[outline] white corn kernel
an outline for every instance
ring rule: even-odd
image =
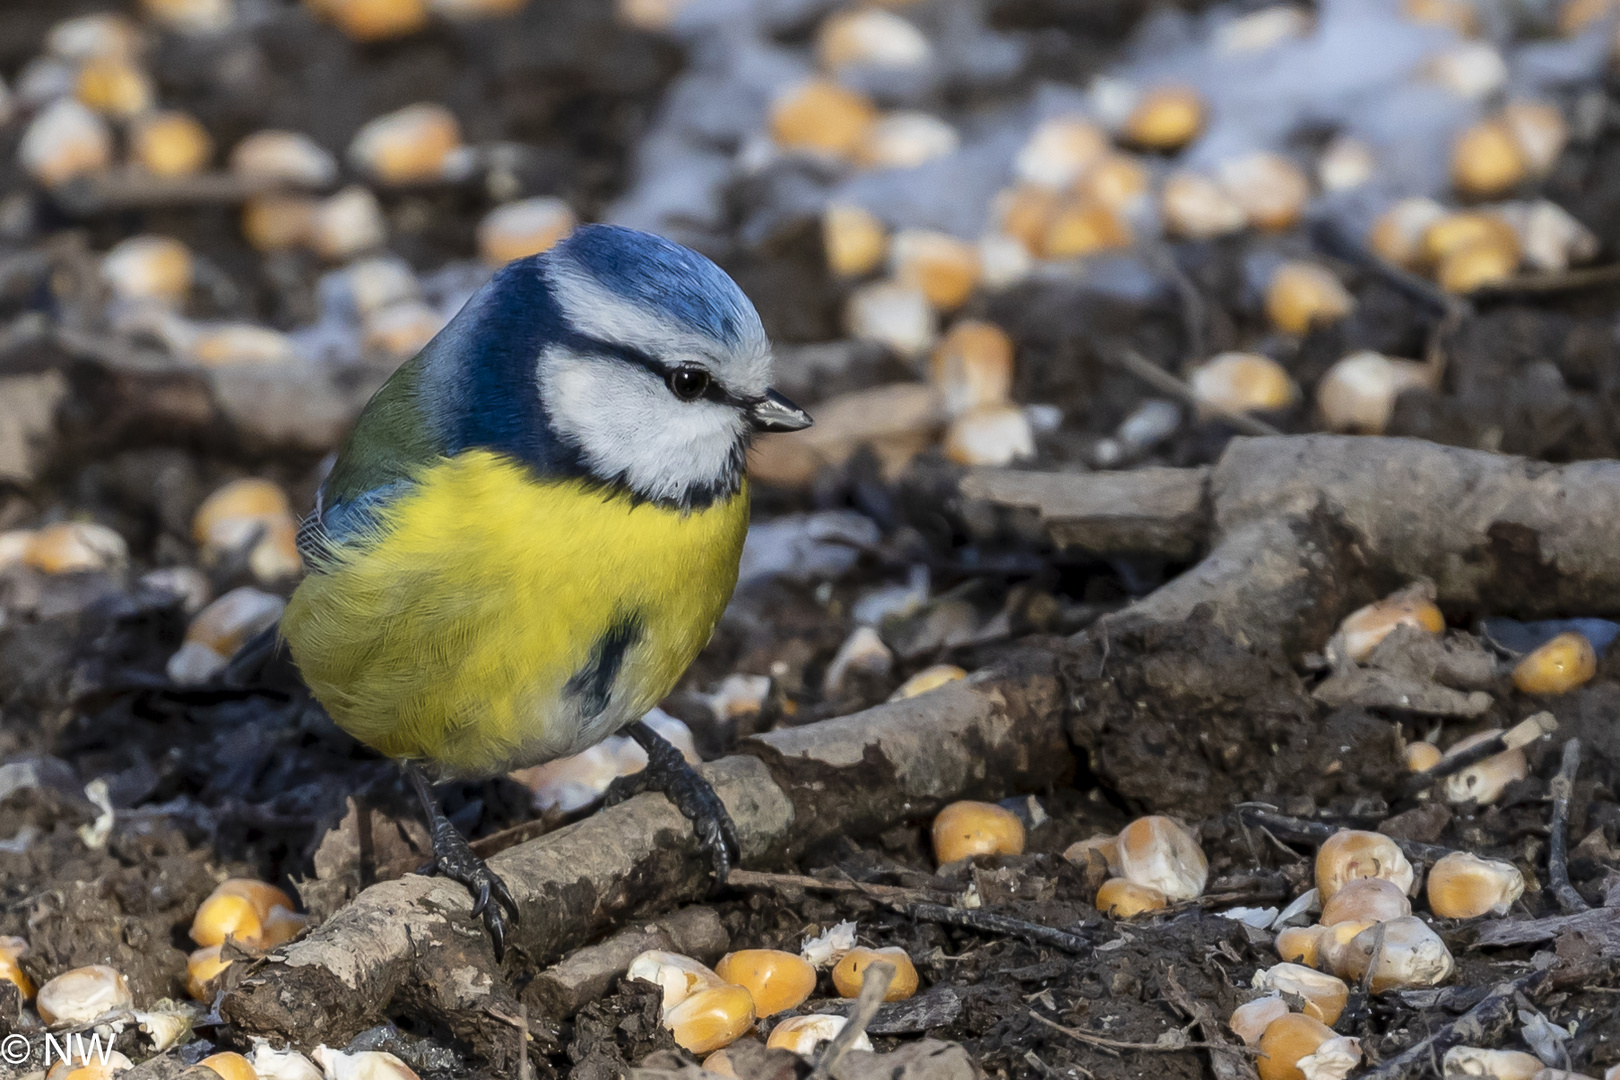
[[[1257,972],[1252,981],[1254,989],[1296,996],[1304,1000],[1304,1014],[1330,1026],[1338,1020],[1348,1000],[1349,988],[1344,981],[1334,976],[1295,963],[1281,963]]]
[[[1318,384],[1316,394],[1318,407],[1329,430],[1380,435],[1389,426],[1399,395],[1410,389],[1433,388],[1435,375],[1427,365],[1414,361],[1393,359],[1371,350],[1363,350],[1344,357],[1333,365]]]
[[[1450,975],[1455,964],[1445,944],[1429,926],[1416,916],[1408,916],[1371,926],[1361,931],[1350,943],[1342,962],[1341,974],[1348,980],[1361,980],[1372,967],[1371,992],[1438,985]]]
[[[1488,805],[1499,799],[1508,785],[1529,776],[1528,762],[1523,749],[1515,746],[1444,778],[1441,783],[1441,791],[1448,802],[1457,803],[1472,801],[1481,806]],[[1502,734],[1501,730],[1490,730],[1477,733],[1454,744],[1445,754],[1446,759],[1464,750]]]
[[[1156,889],[1171,899],[1182,900],[1193,899],[1201,895],[1208,878],[1208,862],[1196,839],[1180,825],[1168,817],[1148,816],[1132,821],[1119,835],[1119,857],[1123,875],[1132,882]]]
[[[40,987],[35,1003],[41,1019],[48,1025],[83,1025],[111,1011],[129,1008],[134,1003],[126,977],[108,965],[91,965],[74,969],[57,976]]]
[[[1393,839],[1380,833],[1357,830],[1340,830],[1324,842],[1318,852],[1315,869],[1316,883],[1319,895],[1324,905],[1349,881],[1367,877],[1380,877],[1391,881],[1404,893],[1410,893],[1415,877],[1412,866]]]
[[[837,1036],[847,1023],[847,1019],[841,1016],[821,1014],[814,1014],[791,1018],[777,1025],[772,1031],[767,1041],[767,1047],[787,1049],[807,1059],[812,1059],[821,1048]],[[870,1039],[863,1032],[852,1045],[851,1049],[872,1050]]]

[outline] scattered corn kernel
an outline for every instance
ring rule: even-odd
[[[1346,922],[1386,921],[1411,914],[1411,905],[1405,892],[1393,882],[1381,877],[1364,877],[1345,882],[1323,906],[1319,922],[1323,925],[1330,926]]]
[[[1351,944],[1362,931],[1378,924],[1372,921],[1352,921],[1319,928],[1320,932],[1317,941],[1317,960],[1314,966],[1344,978],[1348,967],[1346,960]]]
[[[1016,406],[1007,404],[979,405],[956,417],[947,429],[943,450],[949,460],[963,465],[1000,467],[1034,456],[1035,449],[1033,428],[1026,413]]]
[[[774,140],[782,147],[813,152],[839,158],[852,158],[877,120],[877,110],[864,95],[824,79],[813,79],[791,89],[773,104],[770,116],[770,129]]]
[[[777,1025],[771,1032],[766,1044],[768,1048],[777,1048],[789,1050],[806,1059],[812,1059],[821,1048],[837,1036],[847,1023],[846,1017],[822,1014],[814,1014],[790,1018]],[[852,1045],[851,1049],[872,1050],[870,1040],[863,1032]]]
[[[1467,247],[1448,256],[1442,263],[1436,278],[1442,288],[1451,293],[1465,295],[1483,287],[1508,280],[1518,267],[1518,253],[1495,244],[1482,243]]]
[[[729,1045],[751,1028],[755,1020],[754,1004],[748,990],[740,986],[722,984],[693,993],[667,1012],[663,1023],[671,1032],[677,1044],[693,1054],[704,1054]]]
[[[1568,125],[1559,109],[1549,103],[1520,101],[1507,104],[1502,110],[1501,119],[1510,131],[1526,162],[1529,172],[1534,176],[1543,176],[1550,172],[1567,143],[1569,135]]]
[[[192,255],[184,243],[169,237],[150,235],[141,235],[125,239],[107,252],[101,263],[101,277],[118,299],[156,301],[172,306],[183,302],[191,287],[193,275]]]
[[[822,21],[817,33],[816,48],[817,58],[823,67],[835,71],[848,67],[915,68],[929,61],[932,50],[927,37],[911,22],[882,8],[861,8],[836,12]]]
[[[1402,15],[1414,22],[1451,28],[1464,36],[1476,35],[1479,30],[1478,14],[1470,0],[1403,0]]]
[[[995,804],[973,801],[958,801],[946,806],[936,817],[932,825],[932,840],[936,861],[942,865],[979,854],[1022,854],[1025,841],[1024,827],[1017,815]]]
[[[1109,153],[1088,170],[1074,186],[1075,195],[1105,207],[1120,215],[1133,215],[1141,208],[1149,189],[1150,176],[1146,166],[1135,157],[1121,153]]]
[[[1322,1042],[1313,1054],[1299,1060],[1296,1064],[1305,1080],[1346,1080],[1349,1075],[1361,1062],[1362,1057],[1359,1040],[1351,1037],[1339,1036]]]
[[[1335,274],[1315,262],[1291,261],[1282,264],[1273,274],[1266,292],[1266,310],[1273,324],[1285,333],[1304,335],[1314,325],[1332,323],[1348,315],[1354,306],[1354,299]]]
[[[292,518],[290,505],[282,489],[273,482],[257,478],[245,478],[225,484],[207,497],[196,512],[192,524],[193,538],[198,545],[218,551],[231,551],[243,546],[262,530]]]
[[[1247,224],[1247,216],[1243,208],[1220,184],[1202,174],[1182,170],[1168,178],[1161,192],[1161,211],[1167,228],[1172,235],[1196,240],[1211,239],[1237,232]]]
[[[145,14],[155,22],[173,29],[188,33],[196,33],[217,30],[227,26],[234,20],[234,0],[141,0],[141,6]]]
[[[102,118],[75,99],[61,98],[47,105],[37,114],[23,135],[17,151],[19,161],[33,178],[47,187],[54,187],[80,176],[106,170],[112,158],[112,135]]]
[[[386,228],[380,206],[374,194],[363,185],[351,185],[318,204],[310,228],[310,244],[317,254],[332,261],[342,261],[381,245],[386,239]]]
[[[1448,1080],[1466,1077],[1486,1078],[1490,1080],[1533,1080],[1545,1067],[1539,1058],[1531,1054],[1520,1051],[1476,1048],[1469,1046],[1452,1046],[1446,1053],[1443,1060],[1443,1076]]]
[[[1197,92],[1187,87],[1172,86],[1158,88],[1144,94],[1126,120],[1122,133],[1127,141],[1152,150],[1175,151],[1193,140],[1202,129],[1205,119],[1204,105]]]
[[[1529,175],[1529,161],[1508,124],[1499,119],[1490,119],[1468,128],[1459,135],[1453,147],[1451,166],[1453,184],[1462,195],[1473,198],[1487,198],[1504,194],[1523,182]]]
[[[122,13],[98,12],[66,19],[54,25],[46,35],[46,50],[52,54],[69,60],[83,61],[106,56],[131,57],[140,49],[140,35],[135,23]]]
[[[1589,228],[1560,206],[1546,199],[1506,204],[1497,208],[1498,214],[1511,225],[1517,237],[1525,262],[1536,269],[1544,271],[1563,271],[1573,264],[1589,261],[1597,254],[1600,246],[1597,237]]]
[[[266,253],[302,247],[311,241],[320,204],[316,199],[291,196],[268,195],[251,197],[244,204],[242,215],[242,230],[244,237],[255,249]]]
[[[1131,229],[1108,205],[1082,198],[1068,200],[1055,211],[1040,238],[1038,252],[1048,259],[1069,259],[1085,257],[1101,251],[1116,250],[1129,247],[1134,239]]]
[[[1308,178],[1299,167],[1279,154],[1257,153],[1220,163],[1217,177],[1228,195],[1242,208],[1248,223],[1264,231],[1275,232],[1287,230],[1300,220],[1310,195]]]
[[[883,262],[887,252],[887,234],[882,222],[862,207],[845,203],[830,203],[823,212],[821,232],[829,270],[836,276],[846,278],[860,277],[874,270]]]
[[[1135,883],[1156,889],[1170,899],[1187,900],[1200,896],[1208,878],[1208,862],[1195,838],[1178,823],[1167,817],[1154,815],[1140,818],[1128,824],[1118,837],[1120,863],[1124,877]]]
[[[419,1080],[418,1075],[394,1054],[378,1051],[366,1051],[355,1053],[343,1053],[322,1045],[316,1047],[311,1056],[322,1069],[327,1080]]]
[[[1337,1036],[1331,1029],[1319,1021],[1303,1014],[1290,1013],[1274,1020],[1267,1026],[1258,1043],[1262,1055],[1255,1064],[1261,1080],[1304,1080],[1304,1075],[1297,1065],[1299,1061],[1314,1054],[1321,1045]]]
[[[1341,192],[1361,187],[1372,179],[1377,167],[1377,161],[1371,148],[1361,141],[1345,134],[1334,138],[1323,150],[1316,164],[1317,181],[1323,190],[1329,192]]]
[[[224,1052],[211,1055],[198,1062],[199,1066],[211,1070],[223,1080],[259,1080],[258,1073],[252,1064],[243,1055],[233,1052]]]
[[[360,128],[349,145],[347,156],[354,168],[384,183],[395,184],[419,183],[444,177],[450,157],[461,145],[460,125],[452,112],[437,103],[417,103],[372,119]]]
[[[1102,128],[1088,120],[1070,117],[1047,119],[1038,125],[1018,153],[1013,166],[1015,174],[1021,181],[1056,190],[1069,186],[1085,175],[1111,152],[1111,143]]]
[[[1472,801],[1478,805],[1488,805],[1499,799],[1509,784],[1525,778],[1529,775],[1528,762],[1523,747],[1512,747],[1444,778],[1441,783],[1441,791],[1448,802],[1457,803]],[[1501,730],[1487,730],[1465,738],[1452,746],[1445,754],[1447,758],[1502,734]]]
[[[1348,1001],[1349,986],[1339,978],[1295,963],[1281,963],[1257,972],[1252,982],[1255,989],[1298,996],[1304,1001],[1303,1013],[1330,1026],[1336,1022]]]
[[[198,329],[190,339],[184,352],[192,362],[206,366],[241,364],[277,365],[296,360],[300,355],[295,345],[287,336],[269,328],[252,323],[221,323]]]
[[[187,991],[194,1001],[211,1001],[214,996],[208,985],[229,967],[232,961],[221,959],[222,948],[218,945],[197,949],[188,956],[187,973]]]
[[[847,637],[828,665],[823,678],[823,688],[828,695],[835,696],[843,692],[849,676],[855,674],[885,676],[893,667],[893,654],[875,630],[868,626],[859,626]]]
[[[1379,877],[1392,881],[1403,893],[1409,893],[1414,881],[1413,868],[1393,839],[1380,833],[1357,830],[1340,830],[1324,842],[1318,852],[1315,869],[1316,883],[1322,903],[1326,905],[1341,888],[1350,881],[1368,877]]]
[[[1124,878],[1113,878],[1104,882],[1098,891],[1094,903],[1098,911],[1109,917],[1117,919],[1129,919],[1141,914],[1162,910],[1169,906],[1168,898],[1160,891],[1149,886],[1141,885]]]
[[[866,970],[874,963],[886,963],[896,968],[895,974],[885,994],[884,1001],[899,1001],[915,995],[919,985],[918,973],[906,952],[897,946],[874,949],[858,947],[850,950],[832,969],[832,980],[835,988],[842,997],[851,998],[859,994]]]
[[[1415,268],[1425,259],[1424,243],[1430,227],[1449,215],[1445,208],[1431,198],[1413,197],[1400,200],[1388,208],[1378,219],[1368,236],[1368,245],[1384,260],[1400,267]]]
[[[1341,651],[1348,659],[1358,663],[1365,661],[1379,643],[1398,626],[1410,626],[1436,635],[1444,629],[1443,616],[1433,601],[1429,590],[1420,586],[1400,591],[1351,613],[1340,625],[1329,651]]]
[[[1370,981],[1371,992],[1438,985],[1450,975],[1454,962],[1445,944],[1429,926],[1416,916],[1407,916],[1371,926],[1363,930],[1351,941],[1343,962],[1343,973],[1346,979],[1361,980],[1372,965],[1375,952],[1379,956]]]
[[[389,305],[364,319],[362,331],[363,345],[367,350],[385,355],[396,360],[406,359],[416,354],[444,327],[445,321],[434,309],[422,301],[411,299]]]
[[[796,1007],[807,999],[815,989],[817,978],[815,968],[798,955],[771,949],[750,949],[726,954],[715,966],[715,974],[724,981],[746,988],[752,996],[756,1017],[768,1017]]]
[[[890,268],[896,281],[919,289],[936,310],[948,312],[960,307],[971,294],[979,279],[978,255],[971,245],[947,234],[929,230],[909,229],[897,232],[892,239],[889,251]]]
[[[1475,100],[1485,97],[1504,86],[1508,76],[1507,66],[1500,53],[1493,45],[1482,41],[1465,41],[1433,55],[1424,62],[1422,75],[1460,97]]]
[[[233,878],[221,883],[199,907],[190,931],[191,938],[200,946],[219,945],[232,938],[244,945],[256,948],[264,948],[264,929],[275,910],[292,913],[295,905],[285,892],[270,884],[251,879]]]
[[[1430,870],[1426,885],[1429,908],[1435,915],[1448,918],[1471,918],[1486,914],[1505,915],[1525,891],[1525,878],[1512,863],[1483,859],[1466,852],[1453,852],[1439,859]]]
[[[1247,1047],[1257,1046],[1266,1028],[1275,1020],[1290,1013],[1289,1005],[1278,995],[1273,993],[1238,1006],[1229,1017],[1228,1025]]]
[[[276,129],[264,129],[244,137],[231,151],[228,161],[229,170],[239,176],[281,181],[296,187],[318,189],[334,184],[339,174],[339,166],[334,156],[303,133]]]
[[[84,1025],[110,1011],[128,1008],[134,1003],[126,977],[108,965],[91,965],[73,969],[55,977],[40,987],[35,1002],[40,1018],[48,1025]]]
[[[1318,384],[1316,394],[1318,407],[1329,430],[1380,434],[1386,430],[1393,416],[1397,398],[1407,390],[1434,387],[1434,374],[1427,365],[1413,361],[1393,359],[1371,350],[1362,350],[1342,358],[1331,367]]]
[[[715,972],[694,959],[675,953],[659,950],[647,950],[633,959],[627,971],[626,979],[639,979],[660,986],[663,991],[663,1009],[666,1015],[677,1005],[699,991],[725,986],[725,981]]]
[[[213,154],[213,142],[207,131],[197,119],[184,112],[170,110],[148,113],[133,122],[130,134],[131,148],[135,163],[156,176],[175,177],[194,174],[206,168]]]
[[[1298,387],[1286,370],[1274,360],[1262,354],[1232,351],[1218,354],[1194,370],[1188,381],[1203,413],[1236,413],[1276,411],[1292,406],[1299,398]]]
[[[936,315],[925,294],[916,286],[893,281],[878,281],[857,288],[849,298],[846,309],[846,326],[853,337],[881,343],[905,358],[923,355],[932,347],[937,337]]]
[[[949,156],[959,148],[960,138],[954,127],[933,114],[914,110],[897,110],[883,115],[870,127],[855,152],[855,161],[863,167],[899,169],[912,168],[930,161]]]
[[[11,982],[17,987],[22,1000],[27,1001],[34,996],[35,988],[32,982],[22,969],[19,962],[28,952],[28,945],[24,938],[13,936],[0,936],[0,978]]]
[[[319,7],[348,36],[357,41],[367,42],[406,36],[419,30],[427,23],[428,11],[424,0],[321,0]]]
[[[504,204],[491,211],[479,224],[477,234],[480,255],[486,263],[499,266],[511,261],[548,250],[575,228],[577,220],[570,206],[560,198],[537,197]]]
[[[46,527],[32,534],[22,558],[25,564],[46,574],[57,574],[113,570],[128,563],[128,550],[123,538],[111,528],[91,522],[69,522]]]
[[[992,212],[1002,233],[1020,242],[1030,254],[1038,253],[1048,224],[1060,204],[1060,196],[1052,190],[1033,184],[1022,184],[999,192],[993,202]]]
[[[1275,943],[1279,958],[1287,962],[1302,964],[1311,967],[1319,967],[1319,950],[1324,927],[1317,925],[1301,927],[1285,927],[1278,932]]]
[[[1515,688],[1525,694],[1552,695],[1563,694],[1588,682],[1595,676],[1597,668],[1596,652],[1587,637],[1575,632],[1567,632],[1557,636],[1522,658],[1512,671]]]
[[[964,669],[950,664],[936,664],[922,670],[907,679],[894,693],[889,700],[894,701],[904,700],[923,695],[950,683],[965,678],[967,673]]]
[[[1412,772],[1424,772],[1432,768],[1442,760],[1443,755],[1440,749],[1432,743],[1424,741],[1410,743],[1405,749],[1403,755],[1406,768]]]
[[[170,679],[182,685],[196,685],[204,682],[221,668],[249,637],[275,623],[286,604],[282,598],[248,587],[240,587],[225,594],[203,609],[190,624],[184,645],[170,659],[167,670]]]
[[[154,102],[154,92],[148,76],[130,58],[118,56],[103,56],[90,59],[81,66],[76,80],[75,95],[85,105],[101,113],[120,118],[131,118],[149,110]]]

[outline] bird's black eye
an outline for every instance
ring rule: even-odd
[[[711,382],[709,373],[701,367],[684,365],[671,370],[667,377],[667,383],[672,392],[679,398],[686,401],[692,401],[704,394]]]

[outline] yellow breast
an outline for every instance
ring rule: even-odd
[[[340,727],[389,756],[432,759],[458,775],[486,775],[577,751],[644,712],[667,694],[708,639],[734,588],[748,516],[747,492],[692,513],[664,509],[579,481],[538,481],[523,467],[488,451],[470,451],[424,472],[411,492],[381,510],[376,538],[346,545],[296,589],[281,626],[306,682]]]

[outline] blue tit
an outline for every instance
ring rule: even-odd
[[[750,509],[744,454],[755,432],[804,429],[810,416],[770,388],[772,357],[758,313],[734,281],[702,255],[652,235],[619,227],[587,225],[549,251],[503,267],[420,353],[397,370],[360,413],[299,535],[308,573],[290,599],[280,629],[305,682],[340,727],[407,767],[432,824],[439,869],[472,889],[499,951],[505,930],[502,910],[518,918],[511,896],[443,816],[424,776],[485,777],[571,755],[625,729],[649,751],[648,777],[694,820],[724,879],[735,835],[714,792],[640,718],[669,692],[709,639],[734,589]]]

